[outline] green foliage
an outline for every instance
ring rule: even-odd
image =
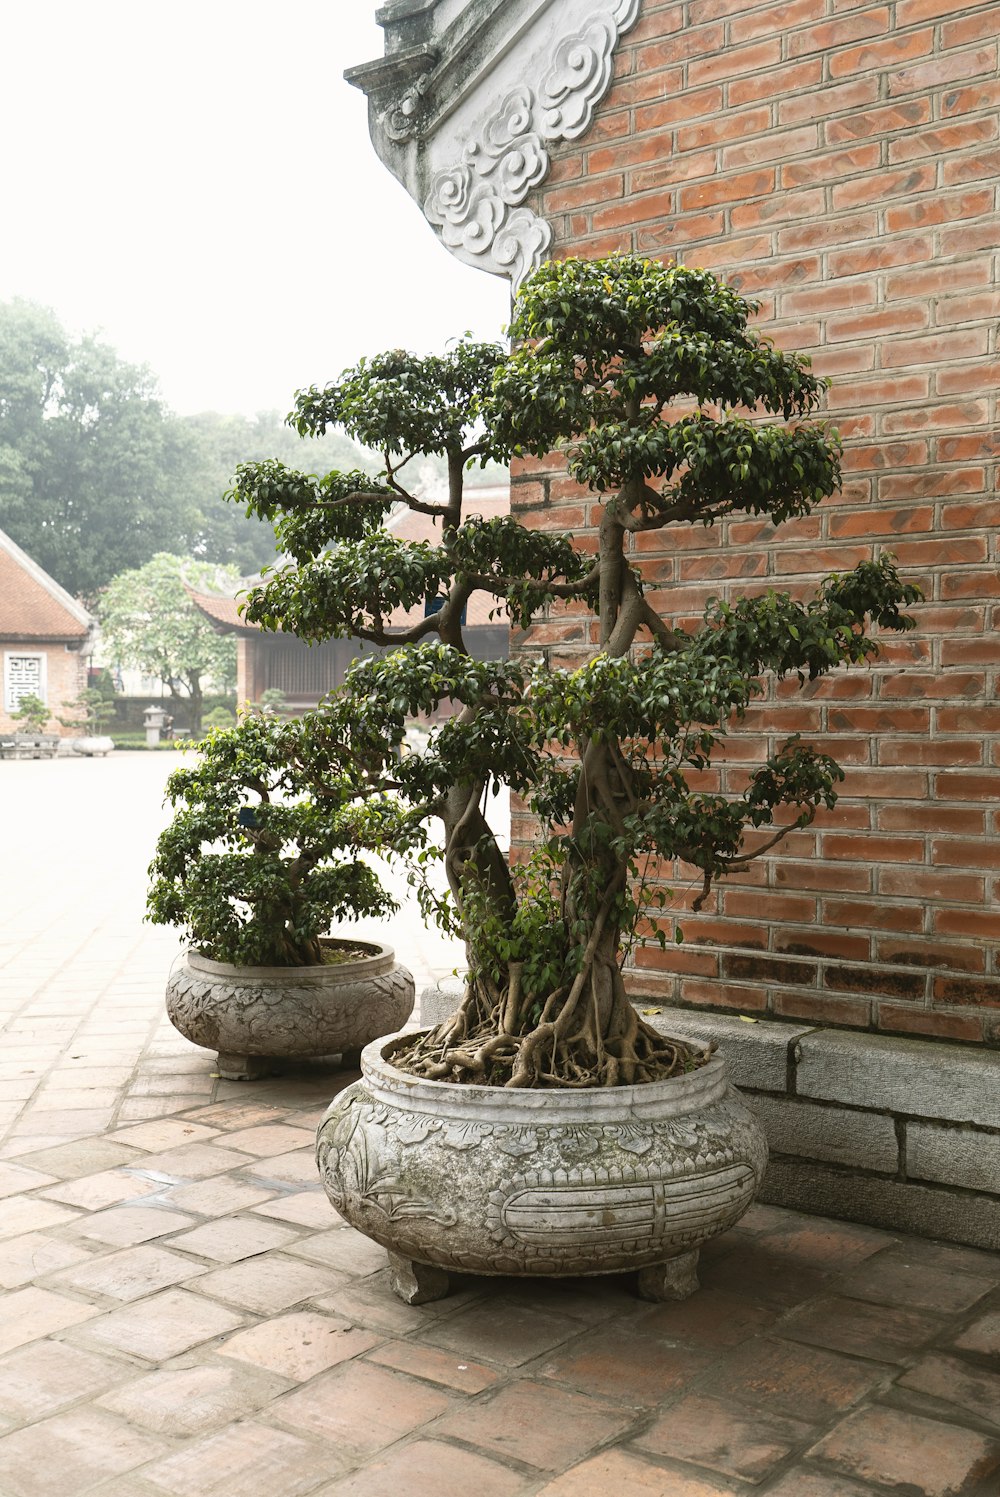
[[[51,715],[45,703],[36,694],[27,694],[20,699],[18,709],[9,713],[10,718],[18,724],[18,730],[25,733],[38,734],[44,732]]]
[[[222,567],[161,552],[142,567],[115,577],[102,592],[96,606],[106,652],[117,665],[136,667],[163,680],[174,696],[189,698],[193,733],[199,733],[204,681],[210,678],[218,688],[227,689],[235,685],[236,647],[233,637],[218,634],[209,621],[192,603],[189,590],[232,598],[240,586],[240,576],[232,566]]]
[[[151,922],[179,926],[196,949],[211,958],[236,965],[295,966],[322,962],[321,939],[333,921],[384,915],[396,906],[358,852],[393,841],[401,815],[395,803],[381,796],[361,804],[348,780],[325,773],[322,750],[311,724],[253,714],[243,717],[235,727],[213,730],[201,744],[198,763],[172,772],[166,792],[176,814],[160,837],[152,867],[147,913]]]
[[[57,718],[61,725],[79,730],[82,734],[90,736],[99,736],[105,733],[108,725],[116,716],[114,701],[98,686],[84,688],[75,699],[62,703],[64,707],[71,709],[73,716]]]

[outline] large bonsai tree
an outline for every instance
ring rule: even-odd
[[[675,860],[699,870],[703,901],[714,880],[745,867],[835,801],[836,762],[794,737],[753,771],[742,794],[723,795],[696,788],[730,722],[744,712],[767,676],[813,678],[878,652],[871,626],[899,630],[912,624],[899,610],[917,596],[884,557],[828,579],[807,602],[779,593],[710,603],[698,628],[681,627],[659,582],[654,601],[637,537],[680,526],[712,526],[740,512],[781,520],[805,514],[838,486],[836,436],[812,418],[824,386],[803,357],[779,353],[747,325],[756,306],[706,272],[625,258],[547,263],[529,280],[515,304],[512,351],[464,342],[442,357],[420,358],[397,350],[361,363],[333,385],[299,394],[294,419],[303,435],[338,427],[385,458],[382,477],[299,475],[274,462],[240,468],[235,497],[276,525],[280,545],[295,561],[250,594],[249,618],[312,640],[347,634],[393,649],[359,662],[315,719],[315,774],[347,774],[361,799],[392,791],[405,808],[395,844],[415,846],[418,827],[437,819],[451,900],[425,890],[426,905],[465,934],[470,968],[465,1000],[454,1017],[393,1059],[427,1077],[512,1086],[601,1086],[646,1081],[698,1063],[698,1055],[646,1027],[627,998],[621,967],[642,920],[668,926],[667,896],[652,876]],[[591,497],[592,529],[578,537],[531,530],[512,517],[486,521],[467,511],[462,476],[472,462],[556,451]],[[466,649],[463,620],[477,592],[522,629],[549,611],[569,610],[593,645],[576,669],[558,668],[530,649],[507,662],[479,662]],[[483,815],[487,790],[499,780],[525,798],[539,824],[532,856],[509,867]],[[448,501],[429,504],[406,487],[407,464],[428,452],[447,457]],[[436,544],[401,542],[382,523],[398,503],[434,516],[440,528]],[[423,755],[397,759],[407,716],[436,713],[444,701],[455,706]]]

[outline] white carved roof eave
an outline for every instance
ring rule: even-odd
[[[368,95],[370,132],[381,160],[412,195],[445,247],[465,263],[512,280],[514,287],[546,257],[552,238],[552,228],[525,203],[549,172],[551,144],[583,136],[612,81],[617,40],[638,18],[641,0],[391,0],[376,17],[386,32],[386,57],[348,70],[345,77]]]

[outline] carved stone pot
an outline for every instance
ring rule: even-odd
[[[589,1090],[510,1089],[424,1080],[397,1069],[390,1061],[403,1035],[369,1044],[361,1058],[363,1077],[336,1097],[319,1128],[316,1159],[331,1203],[351,1224],[388,1249],[394,1290],[411,1304],[447,1294],[448,1270],[485,1275],[590,1275],[639,1271],[639,1292],[648,1299],[681,1299],[697,1287],[696,1266],[700,1244],[732,1226],[750,1206],[763,1175],[768,1151],[762,1130],[727,1080],[724,1063],[717,1055],[691,1074],[642,1085]]]
[[[273,1073],[278,1060],[325,1057],[340,1054],[345,1067],[357,1065],[361,1049],[378,1036],[392,1033],[405,1023],[413,1007],[414,981],[408,970],[397,964],[391,947],[367,942],[354,943],[373,954],[336,963],[305,967],[240,967],[212,961],[191,950],[181,954],[170,972],[166,996],[167,1013],[174,1026],[191,1042],[218,1051],[219,1074],[227,1079],[251,1080]]]

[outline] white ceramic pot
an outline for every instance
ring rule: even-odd
[[[361,1056],[363,1078],[337,1096],[319,1128],[316,1157],[331,1203],[350,1223],[388,1249],[396,1292],[413,1304],[446,1293],[448,1270],[489,1275],[593,1275],[639,1270],[641,1294],[650,1298],[681,1298],[697,1287],[696,1260],[701,1243],[732,1226],[749,1207],[760,1184],[768,1154],[762,1129],[727,1080],[724,1063],[717,1055],[690,1074],[643,1085],[592,1089],[511,1089],[423,1080],[394,1067],[391,1059],[403,1036],[370,1044]]]
[[[219,1073],[227,1079],[256,1079],[273,1071],[277,1060],[341,1055],[346,1065],[356,1065],[361,1049],[378,1036],[392,1033],[405,1023],[413,1008],[414,982],[408,970],[397,964],[391,947],[360,941],[356,944],[373,954],[336,963],[305,967],[240,967],[213,961],[189,950],[175,961],[168,982],[166,1000],[168,1016],[176,1028],[193,1043],[218,1051]]]

